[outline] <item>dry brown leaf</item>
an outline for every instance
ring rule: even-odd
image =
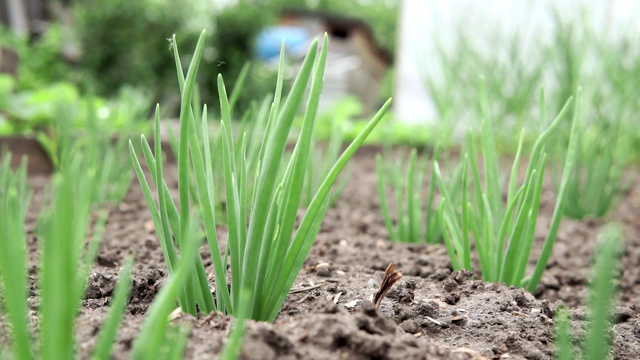
[[[379,289],[374,296],[374,304],[378,309],[382,300],[391,287],[397,282],[399,281],[402,276],[402,270],[395,272],[395,263],[390,263],[386,270],[382,281]]]

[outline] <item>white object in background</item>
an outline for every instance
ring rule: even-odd
[[[393,103],[393,110],[396,117],[402,121],[413,123],[424,122],[434,122],[436,118],[436,109],[424,86],[417,59],[421,58],[425,36],[429,31],[427,17],[432,7],[430,1],[420,0],[403,0],[400,7],[398,26],[398,35],[396,55],[395,85]]]

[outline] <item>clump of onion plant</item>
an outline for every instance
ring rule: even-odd
[[[608,225],[601,236],[599,245],[595,255],[595,262],[588,301],[589,311],[587,330],[583,346],[579,348],[572,347],[569,327],[570,321],[566,310],[560,309],[556,315],[556,345],[557,351],[556,358],[560,360],[566,360],[578,358],[592,360],[609,358],[609,351],[611,344],[610,328],[612,317],[612,309],[615,302],[616,290],[615,280],[619,269],[619,262],[622,234],[620,227],[613,225]]]
[[[529,162],[523,183],[518,187],[517,179],[523,140],[521,136],[506,189],[506,202],[503,197],[503,182],[498,163],[498,156],[486,105],[486,98],[482,97],[481,104],[485,108],[481,136],[481,149],[483,169],[482,176],[473,138],[468,135],[462,161],[462,180],[460,189],[452,189],[445,181],[436,162],[435,167],[436,177],[442,197],[440,205],[440,219],[445,241],[454,269],[472,269],[471,252],[475,247],[482,272],[483,279],[487,281],[497,281],[526,288],[530,291],[535,290],[548,261],[564,211],[569,176],[572,171],[576,155],[575,134],[579,125],[580,100],[576,101],[570,139],[561,182],[549,228],[533,274],[527,278],[525,274],[535,234],[547,157],[545,147],[549,139],[559,126],[569,108],[570,98],[558,115],[537,138],[530,155]],[[541,95],[541,114],[544,122],[545,118],[544,95]],[[454,190],[461,193],[459,202],[452,202]]]
[[[415,148],[413,148],[406,162],[399,156],[393,164],[389,158],[392,154],[376,155],[376,164],[378,191],[381,211],[384,223],[392,241],[414,243],[419,242],[436,243],[442,240],[442,236],[436,203],[436,187],[435,172],[431,171],[426,200],[423,200],[422,188],[427,165],[428,157],[419,157]],[[396,221],[392,217],[389,202],[388,188],[391,188],[396,208]],[[438,158],[436,153],[433,158]]]
[[[349,159],[383,116],[389,106],[389,100],[339,158],[325,177],[296,228],[296,216],[300,203],[305,175],[309,163],[314,122],[322,89],[327,50],[327,36],[319,52],[317,41],[313,42],[287,97],[283,100],[283,56],[281,56],[279,76],[258,152],[255,173],[250,174],[247,159],[247,137],[242,133],[239,143],[234,140],[230,107],[222,77],[218,78],[221,120],[220,127],[221,154],[222,162],[228,234],[224,250],[218,239],[215,206],[216,187],[221,186],[214,178],[206,105],[202,110],[200,118],[195,116],[193,101],[196,75],[202,54],[204,42],[203,31],[185,77],[174,37],[172,41],[181,92],[180,131],[178,142],[179,203],[174,202],[163,176],[162,150],[157,140],[153,152],[143,135],[142,149],[152,180],[147,180],[135,151],[131,146],[131,157],[149,206],[170,274],[174,273],[189,236],[203,232],[213,261],[215,290],[212,294],[201,257],[195,257],[184,281],[176,286],[181,287],[176,299],[183,311],[196,315],[216,310],[235,315],[246,306],[248,318],[271,321],[275,319],[314,241],[327,207],[331,188]],[[284,163],[283,156],[293,121],[304,98],[309,81],[310,86],[303,124],[291,157]],[[159,113],[156,112],[156,138],[159,138]],[[189,184],[195,184],[196,196],[190,196]],[[154,200],[151,188],[155,184],[158,202]]]
[[[101,182],[94,172],[86,173],[83,153],[64,158],[62,170],[53,175],[49,199],[40,215],[37,232],[40,244],[40,262],[38,270],[39,307],[36,314],[39,320],[39,330],[29,327],[29,307],[28,258],[24,223],[31,193],[27,183],[26,162],[15,172],[10,169],[10,153],[6,157],[1,167],[0,186],[0,286],[3,306],[0,310],[6,314],[10,329],[9,337],[11,344],[7,352],[19,359],[73,358],[75,351],[75,320],[82,302],[90,272],[106,222],[106,212],[99,212],[93,227],[91,217],[96,203],[95,188]],[[105,326],[99,335],[99,343],[93,354],[99,358],[108,358],[115,335],[116,329],[124,310],[123,304],[127,299],[130,279],[131,261],[125,264]]]

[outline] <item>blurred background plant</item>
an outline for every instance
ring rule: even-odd
[[[361,19],[368,25],[381,46],[394,53],[398,5],[396,1],[381,1],[374,6],[355,0],[340,1],[332,0],[300,0],[286,1],[238,0],[215,4],[205,4],[197,1],[175,2],[167,0],[91,0],[87,1],[65,0],[39,3],[42,8],[41,17],[31,22],[24,33],[3,28],[0,32],[0,45],[14,52],[19,58],[14,87],[16,91],[31,90],[62,82],[77,87],[81,97],[89,88],[99,96],[109,99],[117,96],[122,86],[135,86],[145,89],[153,100],[163,103],[169,116],[176,116],[180,94],[175,89],[175,70],[170,56],[160,56],[159,52],[170,49],[169,38],[179,32],[183,45],[193,47],[200,31],[204,28],[212,35],[205,46],[202,71],[199,76],[201,99],[208,103],[217,98],[216,76],[221,73],[232,88],[246,62],[251,62],[244,89],[237,99],[238,114],[242,114],[254,100],[262,100],[275,85],[276,73],[275,68],[255,60],[255,40],[259,33],[269,26],[276,24],[284,10],[303,9]],[[392,94],[392,77],[388,74],[378,98],[380,104]],[[285,91],[288,84],[285,76]]]
[[[597,15],[585,5],[575,7],[571,13],[551,5],[546,10],[551,19],[549,35],[542,34],[541,29],[518,26],[514,31],[506,32],[497,24],[477,28],[463,25],[463,17],[448,37],[436,41],[435,56],[423,61],[423,82],[434,102],[437,119],[434,132],[459,140],[467,127],[476,125],[482,111],[476,104],[479,97],[477,83],[481,78],[485,82],[488,96],[488,110],[492,113],[497,145],[502,152],[514,152],[517,145],[517,133],[523,128],[538,131],[547,124],[532,121],[538,112],[536,95],[541,87],[545,88],[551,112],[557,112],[569,96],[575,95],[578,86],[583,89],[584,107],[583,121],[586,130],[595,124],[618,123],[628,138],[615,144],[616,149],[631,147],[637,155],[640,132],[637,128],[639,104],[636,100],[637,86],[640,80],[640,54],[637,48],[630,45],[638,42],[640,34],[634,29],[602,29],[594,19]],[[565,124],[561,128],[566,145],[569,125]],[[525,145],[534,140],[525,138]],[[610,125],[612,130],[619,125]]]
[[[89,77],[94,80],[94,84],[99,94],[115,95],[124,84],[140,86],[153,91],[156,97],[166,96],[165,89],[172,89],[175,82],[175,70],[170,56],[160,56],[159,52],[163,49],[170,52],[167,39],[175,32],[180,32],[184,43],[195,43],[199,31],[194,28],[204,24],[194,24],[191,18],[194,13],[194,2],[179,3],[165,0],[142,0],[138,1],[116,0],[92,0],[88,1],[74,1],[70,10],[73,15],[74,35],[79,43],[81,51],[79,64]]]

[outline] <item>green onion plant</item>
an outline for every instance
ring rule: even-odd
[[[440,226],[439,215],[436,203],[436,187],[435,172],[431,170],[426,200],[422,202],[424,198],[422,193],[424,177],[428,160],[427,156],[419,157],[416,148],[412,148],[406,166],[400,155],[393,164],[389,159],[392,155],[387,153],[384,160],[381,154],[376,155],[377,182],[381,213],[391,241],[415,243],[419,242],[436,243],[442,241],[442,232]],[[389,187],[393,190],[397,216],[394,223],[389,202],[389,195],[387,191]],[[438,149],[432,157],[437,158]]]
[[[503,181],[498,162],[498,155],[486,106],[482,105],[484,114],[481,133],[482,177],[473,139],[469,134],[461,165],[462,171],[461,189],[457,190],[447,186],[437,161],[434,166],[436,178],[442,197],[439,208],[441,225],[445,241],[454,269],[472,269],[471,252],[475,247],[482,272],[483,279],[487,281],[497,281],[526,288],[530,291],[535,290],[549,258],[563,214],[566,198],[565,193],[576,155],[575,133],[579,124],[580,100],[576,101],[570,140],[561,183],[549,229],[533,273],[529,278],[525,276],[535,232],[547,157],[545,147],[549,139],[561,123],[571,103],[570,98],[558,115],[537,138],[530,155],[529,162],[523,183],[517,187],[517,180],[523,140],[521,136],[506,188],[506,203],[503,199]],[[541,117],[545,120],[544,94],[541,94]],[[461,193],[459,203],[452,201],[454,190]],[[481,103],[486,104],[486,98],[482,96]]]
[[[571,344],[570,323],[567,311],[560,309],[556,315],[556,344],[557,350],[556,359],[565,360],[580,358],[588,360],[603,359],[609,358],[609,353],[611,345],[611,338],[610,334],[612,315],[612,309],[615,302],[616,290],[615,280],[618,273],[622,234],[620,227],[613,225],[608,225],[601,236],[599,247],[595,255],[595,263],[588,302],[589,312],[587,330],[582,349],[573,348]]]
[[[26,235],[23,229],[25,218],[32,192],[27,183],[27,167],[26,158],[23,158],[22,164],[15,172],[11,170],[11,153],[6,153],[3,159],[0,176],[0,291],[0,312],[6,314],[8,322],[11,327],[10,339],[12,345],[8,352],[20,359],[29,359],[33,357],[31,343],[31,330],[28,325],[28,270],[26,246]]]
[[[633,132],[626,128],[620,113],[623,108],[614,106],[606,116],[599,117],[581,127],[575,134],[578,148],[575,165],[569,179],[569,184],[566,190],[567,202],[572,205],[566,207],[565,212],[567,216],[578,219],[589,217],[603,217],[610,213],[623,193],[630,187],[631,183],[629,177],[625,175],[625,169],[633,153],[632,144]],[[560,132],[561,136],[552,149],[554,155],[559,158],[566,156],[567,134]],[[558,176],[555,176],[556,188],[559,182]]]
[[[620,194],[630,186],[624,175],[625,168],[634,156],[633,137],[639,133],[635,119],[639,107],[637,103],[637,75],[633,70],[633,62],[635,58],[623,45],[627,38],[615,39],[604,36],[593,29],[579,26],[585,19],[565,19],[560,12],[556,10],[555,17],[556,30],[553,45],[554,53],[558,54],[551,68],[555,70],[554,77],[558,79],[558,92],[562,98],[575,92],[579,83],[583,90],[583,102],[589,105],[580,115],[583,120],[576,137],[578,149],[575,166],[569,180],[567,191],[567,202],[573,205],[566,208],[566,215],[573,218],[602,217],[610,213],[616,204]],[[563,159],[566,153],[569,134],[566,127],[556,138],[550,153],[555,159]],[[559,181],[557,174],[554,178],[557,188]],[[599,54],[594,58],[593,53]]]
[[[159,358],[173,360],[181,359],[188,339],[188,328],[169,324],[169,316],[176,307],[175,299],[180,297],[185,288],[184,284],[193,276],[193,265],[198,257],[198,249],[202,242],[201,237],[195,232],[187,230],[183,239],[181,257],[172,263],[172,272],[164,285],[153,301],[148,310],[142,327],[132,349],[132,359],[154,360]]]
[[[0,285],[4,305],[0,311],[6,314],[11,329],[9,337],[11,343],[9,352],[17,359],[45,359],[72,358],[75,352],[75,320],[84,295],[91,266],[95,258],[106,220],[106,212],[99,212],[93,222],[91,216],[95,201],[95,186],[101,182],[93,172],[86,173],[82,168],[86,165],[82,160],[82,153],[66,159],[64,168],[53,176],[49,199],[39,218],[37,233],[40,241],[40,263],[38,271],[38,287],[40,291],[39,308],[37,314],[39,321],[39,331],[30,327],[28,297],[28,258],[24,222],[31,192],[27,185],[26,162],[14,173],[10,168],[10,154],[5,157],[2,167],[0,198]],[[126,283],[130,269],[130,264],[123,270],[124,285],[120,285],[107,321],[112,330],[118,322],[125,308],[119,304],[126,300],[127,292],[119,289],[129,287]],[[108,357],[110,346],[114,339],[115,331],[104,329],[101,334],[100,346],[96,349],[95,356],[101,358]]]
[[[331,133],[329,138],[325,145],[318,144],[315,138],[312,138],[312,143],[311,148],[314,150],[309,153],[310,158],[308,161],[311,165],[307,167],[304,186],[301,201],[302,206],[308,206],[320,187],[324,179],[338,159],[341,153],[344,142],[344,133],[341,122],[334,122],[331,127]],[[329,206],[333,207],[340,196],[349,178],[350,171],[348,168],[333,188],[330,197]]]
[[[202,118],[196,118],[192,104],[196,76],[204,45],[204,30],[200,37],[186,75],[183,72],[175,40],[173,46],[182,97],[178,156],[179,198],[176,205],[163,178],[162,150],[157,140],[153,151],[143,135],[141,148],[152,179],[148,181],[134,148],[130,145],[132,161],[148,203],[170,273],[174,274],[190,235],[204,232],[211,255],[214,271],[215,290],[212,294],[202,260],[197,255],[191,263],[183,282],[176,285],[179,289],[175,299],[183,311],[195,315],[216,310],[234,315],[246,305],[248,318],[271,321],[275,319],[312,245],[327,207],[331,188],[349,159],[383,116],[389,106],[389,100],[362,132],[338,159],[312,199],[295,232],[296,216],[302,194],[304,179],[308,164],[314,122],[320,97],[327,51],[327,36],[319,52],[317,41],[313,43],[285,101],[282,96],[283,76],[283,56],[281,60],[276,91],[268,113],[265,131],[260,143],[254,178],[249,180],[247,157],[247,137],[243,133],[238,144],[234,140],[229,102],[222,77],[218,77],[221,120],[220,125],[228,234],[224,249],[218,240],[214,207],[217,185],[214,180],[209,135],[206,106],[202,110]],[[310,81],[311,83],[303,124],[291,157],[286,163],[282,161],[292,124]],[[190,178],[196,183],[197,201],[189,195]],[[158,139],[160,123],[157,111],[155,130]],[[151,185],[155,185],[158,202],[153,197]],[[250,291],[251,297],[242,297],[244,291]]]
[[[603,141],[616,132],[619,123],[623,135],[610,151],[625,155],[614,159],[611,170],[600,167],[610,176],[615,177],[617,164],[629,159],[637,161],[640,157],[640,133],[637,126],[637,116],[640,106],[637,100],[640,69],[640,52],[637,46],[640,36],[632,22],[602,22],[592,8],[585,4],[578,6],[571,12],[564,11],[550,3],[546,9],[552,24],[545,37],[533,31],[527,21],[507,32],[498,26],[476,27],[458,26],[451,36],[443,37],[436,46],[433,53],[423,65],[423,83],[434,102],[438,119],[435,131],[444,138],[454,136],[460,128],[465,129],[483,115],[480,106],[471,106],[479,96],[476,85],[479,75],[485,79],[489,100],[487,107],[493,115],[494,135],[499,150],[515,152],[518,138],[512,135],[524,127],[533,128],[528,120],[535,116],[537,109],[535,92],[542,87],[546,89],[551,111],[556,113],[563,107],[566,99],[577,91],[578,86],[582,87],[584,136],[585,140],[600,131],[606,132]],[[565,148],[568,141],[569,127],[560,126],[562,143]],[[583,174],[580,184],[585,185],[588,170],[578,164],[574,170]],[[599,216],[594,208],[568,216],[582,217],[585,212],[590,216]],[[610,192],[605,192],[598,208],[606,209]],[[599,164],[606,165],[606,154],[597,160]],[[527,136],[524,142],[527,146],[536,140]],[[585,152],[598,151],[592,147],[578,152]],[[558,153],[560,169],[564,155]],[[550,161],[556,157],[549,148]],[[461,16],[457,21],[461,23],[466,20]],[[591,146],[586,142],[579,147]],[[629,142],[628,137],[633,145],[621,144]]]

